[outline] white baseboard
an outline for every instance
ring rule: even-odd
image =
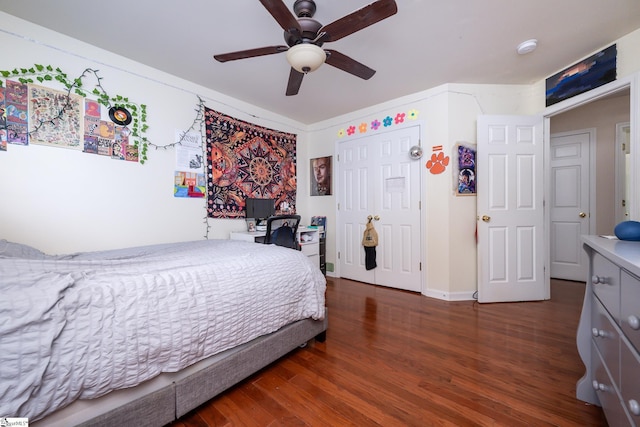
[[[453,292],[453,293],[442,291],[429,289],[422,293],[425,296],[437,299],[448,301],[473,301],[477,299],[473,297],[476,293],[475,291],[471,292],[468,291],[464,292]]]

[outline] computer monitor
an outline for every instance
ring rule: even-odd
[[[262,225],[261,223],[265,220],[271,216],[275,215],[275,200],[273,199],[250,198],[246,198],[246,217],[256,219],[257,225]]]

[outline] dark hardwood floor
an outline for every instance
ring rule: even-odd
[[[584,292],[584,283],[552,280],[552,300],[541,302],[485,304],[473,302],[446,302],[411,293],[340,279],[328,278],[327,303],[329,310],[329,324],[326,343],[311,342],[307,347],[298,349],[174,423],[171,427],[236,426],[578,426],[607,426],[601,408],[576,400],[575,382],[583,375],[584,369],[577,352],[575,338]]]

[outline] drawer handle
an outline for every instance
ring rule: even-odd
[[[599,337],[606,338],[608,335],[606,331],[597,329],[598,328],[594,328],[593,327],[592,332],[593,337],[597,338]]]
[[[640,414],[640,405],[637,400],[632,399],[630,401],[629,399],[628,405],[630,412],[634,415],[639,416]]]
[[[594,390],[596,391],[600,391],[607,392],[609,389],[610,388],[606,385],[597,381],[598,380],[593,380],[592,385]]]
[[[607,279],[608,278],[595,275],[593,275],[592,278],[592,283],[595,284],[605,284],[607,283]]]
[[[630,315],[628,318],[628,322],[630,327],[634,330],[640,330],[640,318],[634,315]]]

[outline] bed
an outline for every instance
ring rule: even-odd
[[[28,417],[31,426],[106,425],[162,426],[176,419],[314,337],[323,341],[327,325],[325,303],[326,282],[320,270],[301,252],[281,247],[231,240],[209,240],[63,255],[47,255],[32,247],[0,240],[0,417]]]

